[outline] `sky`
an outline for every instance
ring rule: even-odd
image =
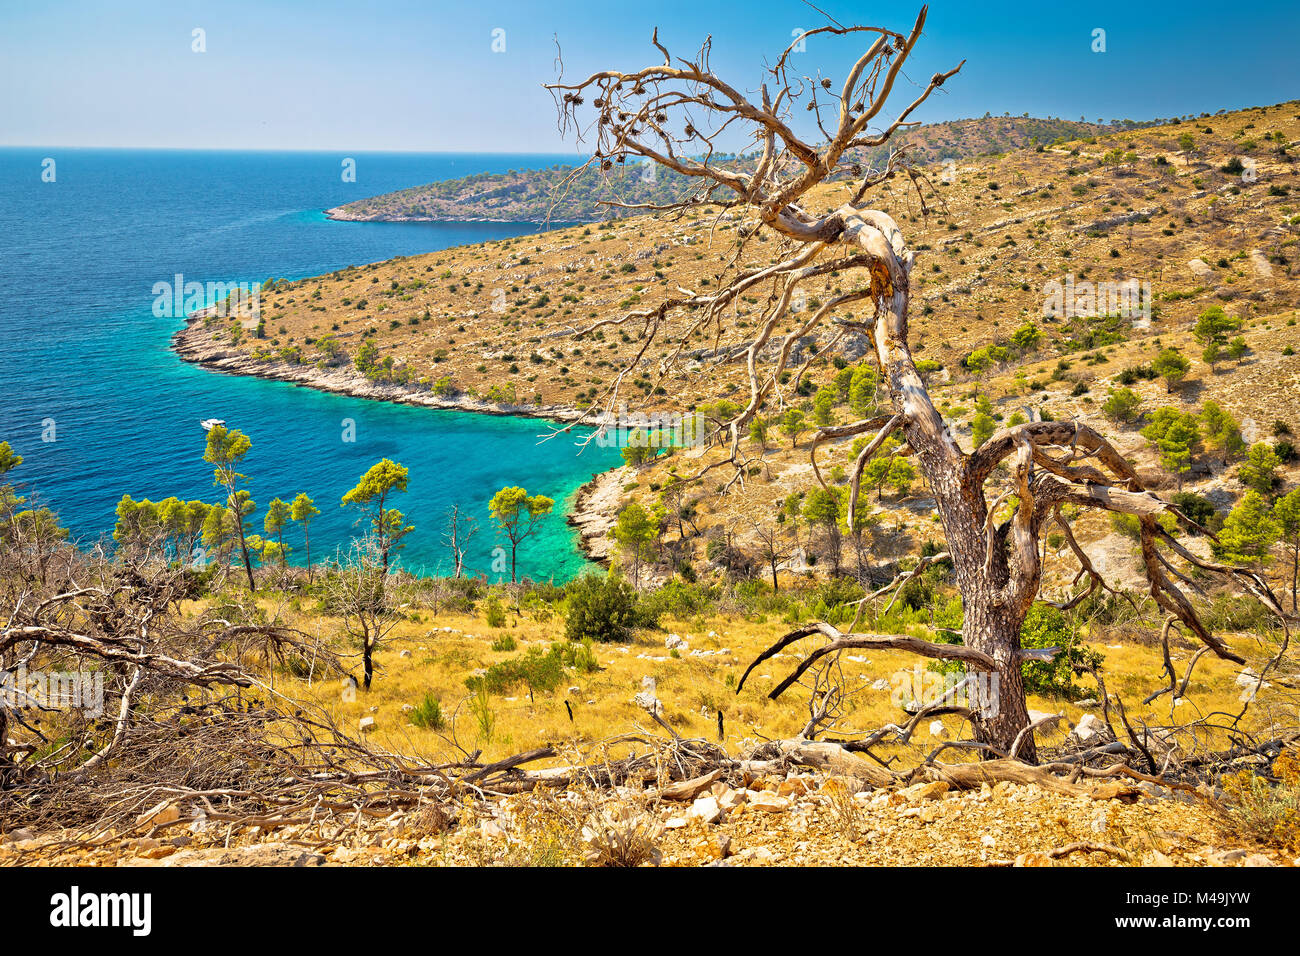
[[[798,0],[665,0],[646,2],[540,0],[303,0],[0,0],[0,145],[333,150],[349,151],[575,152],[579,147],[558,132],[552,100],[540,85],[557,77],[557,40],[567,80],[605,68],[629,70],[661,62],[649,39],[654,26],[675,56],[689,56],[711,34],[714,72],[745,90],[757,90],[765,69],[798,32],[827,22],[814,8]],[[1293,48],[1300,31],[1300,4],[1292,0],[1255,0],[1226,7],[1219,1],[1058,3],[1053,0],[935,1],[906,75],[916,83],[965,59],[965,68],[916,115],[927,122],[1003,113],[1095,119],[1166,117],[1275,103],[1300,96],[1300,63]],[[909,30],[920,3],[818,0],[817,6],[838,20]],[[814,38],[794,60],[800,70],[840,78],[864,41]],[[909,81],[895,93],[900,100],[915,89]],[[1104,31],[1104,52],[1095,51],[1098,30]]]

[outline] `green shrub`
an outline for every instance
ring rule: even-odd
[[[441,709],[440,703],[431,693],[426,693],[421,701],[410,714],[411,723],[420,728],[432,730],[442,730],[445,726],[445,718]]]
[[[1178,492],[1172,496],[1171,503],[1190,519],[1211,531],[1216,532],[1223,525],[1223,520],[1209,499],[1191,492]]]
[[[505,627],[507,622],[505,610],[498,598],[494,594],[487,602],[485,607],[486,621],[489,627],[498,628]]]
[[[708,587],[683,578],[672,578],[659,589],[639,594],[637,598],[637,622],[639,626],[652,627],[664,616],[682,619],[705,613],[714,606],[714,598]]]
[[[1021,629],[1021,646],[1025,649],[1059,647],[1063,649],[1051,662],[1033,661],[1022,664],[1023,683],[1027,693],[1036,693],[1073,699],[1083,696],[1083,690],[1075,684],[1074,677],[1103,664],[1103,655],[1081,644],[1070,618],[1059,609],[1043,604],[1035,604],[1031,608]]]
[[[545,654],[537,647],[530,648],[521,656],[494,664],[487,668],[483,675],[471,676],[465,680],[467,688],[474,692],[485,690],[489,693],[505,694],[521,684],[526,685],[531,701],[536,691],[551,692],[563,681],[564,664],[561,646],[557,644]]]
[[[572,642],[592,641],[604,643],[630,640],[633,628],[642,623],[638,617],[637,595],[634,589],[618,575],[612,573],[605,576],[586,574],[577,578],[566,587],[567,609],[565,635]]]

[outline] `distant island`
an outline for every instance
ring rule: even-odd
[[[699,182],[666,169],[638,164],[618,164],[606,170],[559,164],[545,169],[484,173],[422,185],[356,201],[325,211],[331,219],[342,221],[461,221],[589,223],[631,215],[684,200]],[[846,168],[883,166],[889,153],[905,146],[916,163],[937,163],[947,159],[959,160],[1103,135],[1118,129],[1147,125],[1127,120],[1108,125],[1055,119],[990,116],[923,125],[898,135],[887,147],[851,152]],[[751,156],[714,156],[712,161],[749,172],[755,159]]]

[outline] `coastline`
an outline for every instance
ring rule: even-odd
[[[580,487],[574,496],[571,510],[566,522],[579,531],[579,547],[589,560],[608,569],[614,550],[614,543],[610,534],[616,523],[617,511],[622,495],[622,487],[626,477],[627,466],[621,466],[596,475]]]
[[[454,216],[410,216],[358,215],[347,211],[346,206],[340,206],[322,211],[328,220],[342,222],[415,222],[516,224],[539,225],[557,224],[565,228],[580,225],[592,225],[604,221],[599,219],[575,219],[553,220],[545,217],[539,218],[513,218]]]
[[[349,367],[321,369],[309,364],[294,365],[280,361],[258,361],[245,353],[197,340],[202,329],[200,312],[186,318],[186,327],[178,330],[171,336],[171,348],[182,360],[216,372],[280,381],[347,396],[421,406],[435,409],[470,412],[500,416],[532,418],[568,425],[580,423],[585,413],[576,407],[565,405],[503,405],[464,396],[450,398],[440,397],[418,387],[372,382]]]
[[[371,382],[350,367],[320,369],[312,365],[293,365],[279,361],[263,362],[252,359],[249,355],[212,344],[203,333],[201,312],[187,317],[185,326],[172,334],[170,347],[182,360],[216,373],[256,377],[358,398],[401,403],[434,409],[511,417],[535,418],[562,425],[580,422],[585,412],[571,406],[509,406],[463,396],[445,399],[417,387]],[[614,545],[607,533],[614,527],[626,465],[595,475],[575,492],[566,522],[578,530],[579,548],[587,559],[608,568]]]

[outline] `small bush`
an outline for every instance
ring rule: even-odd
[[[1051,662],[1033,661],[1022,665],[1023,682],[1026,692],[1076,699],[1083,695],[1083,690],[1074,683],[1074,677],[1102,665],[1103,655],[1081,644],[1067,615],[1058,609],[1045,604],[1034,604],[1021,629],[1021,647],[1026,648],[1062,647],[1062,651]]]
[[[658,865],[663,857],[657,845],[663,834],[663,826],[656,817],[628,804],[610,803],[590,814],[580,831],[584,850],[583,859],[586,865],[608,867],[637,867],[647,864]]]
[[[1248,770],[1222,778],[1221,783],[1226,795],[1222,803],[1222,811],[1234,828],[1258,842],[1290,849],[1300,849],[1300,761],[1294,753],[1284,751],[1272,764],[1272,773],[1278,782],[1272,783]]]
[[[489,627],[496,628],[500,628],[505,627],[507,622],[505,610],[497,597],[493,596],[488,601],[485,607],[486,621]]]
[[[431,693],[426,693],[422,700],[410,714],[411,723],[420,728],[432,730],[442,730],[445,726],[445,718],[441,709],[440,703]]]
[[[565,633],[568,640],[575,642],[591,641],[603,643],[628,641],[638,623],[636,591],[624,580],[615,574],[604,575],[585,574],[572,581],[566,588],[568,606]]]

